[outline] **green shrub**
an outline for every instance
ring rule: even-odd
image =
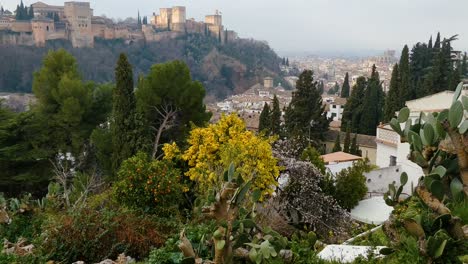
[[[368,191],[366,183],[366,179],[364,175],[365,172],[369,172],[372,168],[368,163],[368,161],[356,161],[352,167],[343,170],[336,175],[336,192],[334,197],[342,207],[349,210],[353,208],[364,198]]]
[[[64,213],[48,219],[43,226],[44,231],[41,238],[42,244],[40,249],[44,255],[48,256],[52,260],[70,263],[80,260],[89,263],[97,262],[107,258],[115,259],[120,253],[125,253],[133,258],[140,259],[147,257],[152,247],[159,247],[163,245],[165,241],[166,234],[177,229],[173,229],[165,224],[161,224],[161,219],[150,216],[132,212],[119,212],[107,210],[106,209],[99,211],[88,209],[81,209],[81,210]]]
[[[27,241],[31,241],[37,236],[41,233],[41,226],[43,219],[42,215],[35,214],[31,211],[23,213],[18,213],[11,216],[12,220],[10,224],[0,224],[0,239],[6,239],[11,242],[15,242],[21,237],[27,239]]]
[[[117,200],[130,208],[142,210],[146,212],[155,213],[162,215],[173,215],[182,199],[182,192],[187,191],[181,183],[181,174],[179,170],[175,168],[167,161],[150,160],[145,153],[140,153],[135,156],[123,162],[122,166],[118,173],[119,181],[114,184],[114,195]]]

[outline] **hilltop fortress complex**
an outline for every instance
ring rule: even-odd
[[[165,39],[172,39],[187,34],[201,34],[217,38],[222,43],[238,38],[236,32],[224,29],[221,14],[217,11],[212,15],[206,15],[204,23],[193,19],[186,19],[186,7],[178,6],[170,8],[161,8],[158,15],[154,12],[148,23],[141,23],[140,19],[136,22],[120,22],[116,23],[112,20],[105,17],[95,16],[89,2],[65,2],[63,6],[52,6],[39,1],[31,5],[33,9],[33,18],[26,20],[15,20],[15,15],[7,11],[0,11],[0,44],[45,46],[47,40],[61,39],[70,41],[74,47],[93,47],[95,38],[108,39],[122,39],[130,43],[134,41],[156,42]]]

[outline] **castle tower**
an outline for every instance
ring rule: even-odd
[[[43,47],[45,46],[46,40],[48,35],[54,32],[55,32],[55,24],[53,20],[48,18],[35,18],[31,20],[31,23],[34,41],[36,46]]]
[[[171,24],[172,24],[172,9],[170,8],[160,8],[160,14],[156,16],[156,27],[158,28],[165,29],[169,29]]]
[[[93,11],[90,7],[90,2],[65,2],[65,6],[64,11],[66,19],[68,22],[68,28],[71,42],[74,47],[93,47],[94,43],[94,38],[92,30],[92,21]]]
[[[267,78],[264,78],[264,87],[267,89],[272,89],[273,87],[273,78],[269,77],[265,77]]]
[[[171,30],[176,31],[183,32],[185,31],[186,15],[186,8],[183,6],[177,6],[172,8],[172,19]]]
[[[211,36],[217,37],[224,33],[224,29],[222,23],[222,18],[221,13],[217,10],[216,10],[214,15],[209,15],[205,16],[205,23],[209,32]]]

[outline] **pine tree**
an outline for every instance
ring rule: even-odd
[[[351,144],[350,131],[350,127],[348,126],[345,137],[343,151],[347,153],[350,153]]]
[[[133,71],[131,66],[125,54],[120,54],[115,71],[116,86],[113,92],[113,108],[111,129],[113,149],[112,166],[114,173],[116,173],[122,162],[136,153],[135,126],[135,120],[136,104],[134,92]]]
[[[271,128],[271,134],[276,135],[280,135],[281,129],[281,112],[280,108],[279,101],[276,95],[275,95],[273,99],[273,107],[272,109],[270,119],[271,117],[270,126],[271,124],[270,130]]]
[[[375,135],[377,127],[382,117],[382,112],[383,94],[380,81],[379,75],[374,64],[373,64],[371,77],[368,82],[362,108],[362,112],[359,129],[359,133],[369,135]]]
[[[462,65],[460,60],[458,60],[457,59],[455,68],[452,71],[450,75],[448,89],[449,90],[455,91],[455,90],[457,86],[460,82],[461,81],[461,77]]]
[[[336,137],[334,145],[332,150],[333,154],[334,152],[338,152],[342,151],[341,145],[340,134],[339,132],[337,136],[338,137]]]
[[[392,73],[389,90],[387,95],[386,97],[384,109],[384,116],[383,120],[388,123],[394,116],[396,111],[397,111],[402,108],[401,107],[400,88],[400,76],[398,64],[395,64]]]
[[[405,45],[402,51],[402,54],[400,59],[399,68],[399,75],[400,73],[399,80],[400,80],[399,95],[400,100],[399,101],[399,107],[403,107],[405,102],[411,99],[415,99],[415,94],[410,89],[410,79],[409,56],[409,50],[407,45]]]
[[[264,132],[269,135],[271,126],[271,118],[269,105],[266,102],[262,111],[259,118],[259,132]]]
[[[349,75],[347,71],[345,77],[342,87],[341,92],[341,97],[344,98],[348,98],[350,94],[350,88],[349,79]]]
[[[310,70],[305,70],[299,77],[299,79],[296,84],[296,90],[293,94],[291,102],[286,110],[285,121],[287,132],[290,136],[302,136],[309,135],[310,138],[315,139],[323,139],[323,133],[327,131],[329,126],[330,120],[328,120],[326,116],[325,107],[322,103],[322,99],[317,87],[318,83],[313,78],[313,72]]]

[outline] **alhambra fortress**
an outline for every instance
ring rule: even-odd
[[[185,34],[202,34],[216,38],[222,43],[238,38],[236,32],[224,28],[221,14],[217,11],[212,15],[206,15],[204,22],[186,18],[186,7],[178,6],[170,8],[161,8],[158,14],[154,13],[147,23],[125,22],[115,22],[107,17],[94,16],[89,2],[65,2],[63,6],[52,6],[39,1],[31,5],[33,9],[33,18],[29,20],[16,20],[14,14],[8,11],[1,11],[0,16],[0,44],[18,45],[45,46],[46,41],[60,39],[70,41],[75,48],[92,47],[96,38],[107,39],[122,39],[130,43],[134,41],[156,42],[165,39],[176,38]]]

